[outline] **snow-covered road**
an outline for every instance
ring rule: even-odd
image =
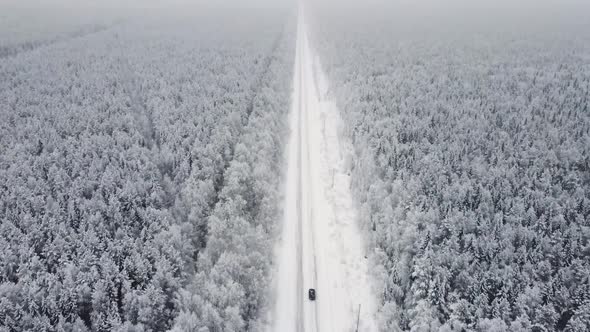
[[[334,103],[322,99],[327,90],[327,82],[319,64],[319,59],[313,54],[308,41],[303,9],[299,12],[293,98],[290,119],[291,132],[289,142],[283,227],[280,241],[277,248],[278,269],[275,274],[276,292],[271,331],[326,331],[335,332],[356,331],[369,331],[375,331],[376,299],[370,287],[367,264],[350,192],[349,168],[352,160],[352,147],[340,133],[341,121]],[[307,296],[309,287],[317,290],[317,301],[310,301]]]

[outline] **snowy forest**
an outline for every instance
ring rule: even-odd
[[[361,215],[359,221],[365,231],[379,291],[381,330],[389,331],[590,331],[590,20],[587,12],[571,15],[559,11],[518,13],[470,12],[464,8],[461,17],[450,11],[405,11],[355,7],[340,9],[319,5],[315,7],[312,31],[315,43],[332,84],[331,94],[339,105],[356,151],[352,184]]]
[[[575,0],[511,1],[357,0],[280,1],[130,0],[6,0],[0,2],[0,332],[157,332],[319,331],[328,326],[352,326],[344,332],[500,332],[590,332],[590,4]],[[328,311],[351,317],[321,316]],[[286,307],[296,312],[277,314]]]
[[[187,16],[165,11],[140,18],[102,15],[81,24],[40,22],[46,33],[24,33],[3,39],[0,52],[0,331],[163,331],[173,328],[178,317],[179,330],[190,331],[205,325],[213,330],[242,331],[265,301],[264,280],[270,264],[270,243],[273,239],[281,166],[293,60],[293,11],[282,9],[250,10],[242,8],[233,11],[212,9]],[[2,33],[20,29],[17,18],[3,21]],[[2,13],[13,18],[25,11],[16,9]],[[224,277],[234,282],[228,290]]]

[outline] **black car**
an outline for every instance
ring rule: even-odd
[[[315,289],[311,288],[308,291],[308,297],[310,301],[315,301],[316,297],[316,293]]]

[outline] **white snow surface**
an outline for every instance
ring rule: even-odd
[[[337,332],[356,331],[358,322],[358,331],[376,331],[377,302],[369,279],[368,262],[364,253],[363,238],[357,223],[357,216],[350,190],[350,168],[353,157],[352,145],[342,133],[342,122],[335,104],[324,97],[327,93],[328,82],[321,68],[318,57],[312,52],[307,37],[307,31],[302,8],[299,12],[292,108],[290,116],[290,132],[284,208],[283,228],[276,252],[278,265],[275,274],[275,300],[270,331],[324,331]],[[315,288],[317,293],[316,301],[309,301],[307,293],[309,288]]]

